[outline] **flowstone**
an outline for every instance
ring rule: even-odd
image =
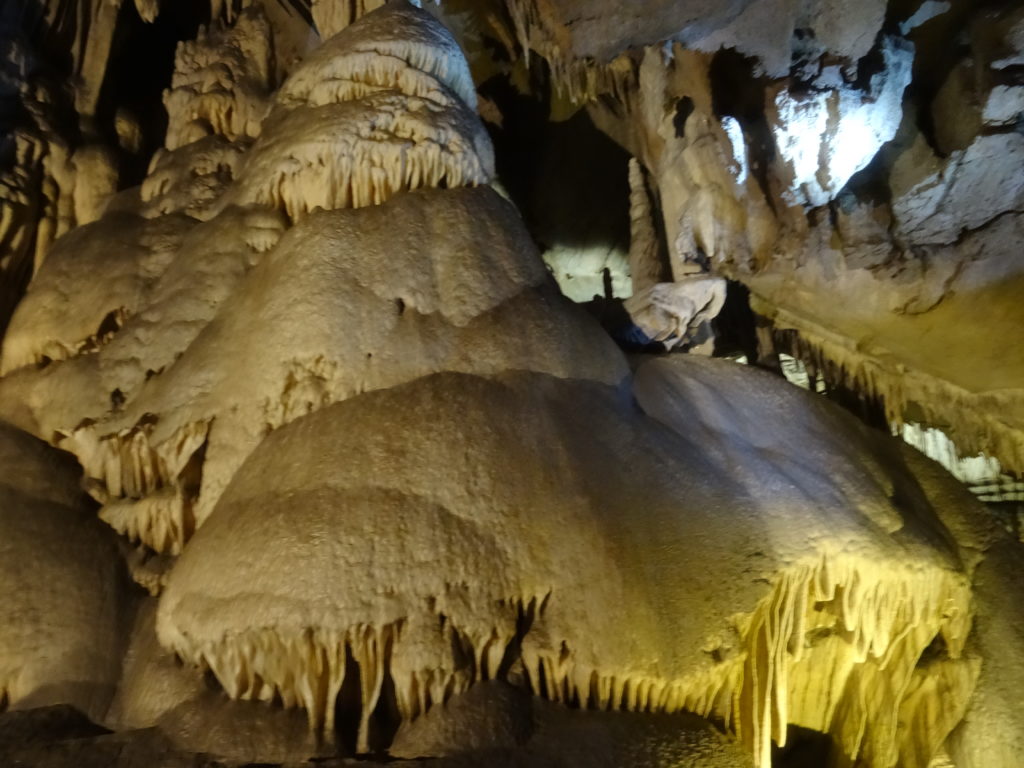
[[[736,441],[722,441],[720,456],[635,411],[618,391],[601,384],[532,374],[506,374],[496,379],[445,373],[327,407],[269,435],[246,463],[176,566],[161,599],[157,628],[162,642],[192,662],[209,667],[233,697],[283,701],[306,709],[313,729],[335,729],[335,698],[350,685],[348,716],[360,719],[358,749],[365,752],[382,711],[412,720],[480,680],[504,679],[517,664],[535,695],[587,709],[672,712],[684,709],[724,720],[752,752],[757,765],[769,765],[771,741],[783,744],[788,723],[832,731],[843,751],[888,766],[904,741],[930,735],[940,744],[954,723],[939,724],[913,709],[897,723],[903,690],[927,647],[940,641],[961,682],[944,690],[948,707],[965,706],[978,669],[959,660],[970,628],[970,589],[946,532],[903,469],[885,467],[893,446],[875,446],[873,436],[841,444],[828,436],[842,416],[808,407],[802,393],[726,362],[710,369],[745,393],[733,406],[684,397]],[[797,400],[775,418],[788,420],[792,440],[822,434],[817,456],[831,473],[822,475],[769,453],[735,480],[729,468],[750,459],[735,408],[745,408],[750,424],[794,396]],[[640,403],[664,422],[654,386],[662,374],[640,370]],[[679,367],[678,376],[698,387],[709,369]]]
[[[110,766],[157,760],[176,765],[419,760],[429,765],[765,768],[802,732],[828,743],[835,768],[922,768],[950,756],[959,767],[1013,768],[1022,749],[1024,629],[1019,620],[1020,545],[941,470],[827,402],[758,370],[690,354],[628,360],[593,320],[559,294],[521,218],[495,178],[495,151],[477,110],[502,119],[494,101],[480,97],[453,35],[435,17],[402,1],[212,4],[213,24],[179,49],[165,102],[170,128],[140,187],[117,192],[117,160],[89,135],[72,148],[50,142],[47,211],[16,189],[20,207],[0,220],[0,239],[18,246],[2,270],[37,270],[2,342],[0,396],[0,704],[12,729],[65,720],[52,744],[0,745],[5,760],[41,764],[73,756]],[[997,359],[1019,318],[1019,269],[1007,258],[1024,216],[999,210],[1014,173],[992,158],[1017,156],[1011,100],[978,107],[985,130],[942,158],[899,119],[915,70],[880,1],[802,9],[787,0],[752,0],[708,15],[696,2],[656,3],[659,17],[609,3],[605,21],[571,17],[576,0],[511,3],[508,19],[524,44],[551,58],[553,84],[577,99],[602,94],[589,113],[629,151],[632,298],[619,307],[644,339],[699,350],[726,299],[726,275],[746,278],[759,308],[810,357],[886,400],[891,420],[918,407],[1020,464],[1019,363],[991,372],[962,362]],[[76,53],[82,114],[93,114],[117,5],[89,4],[98,38]],[[972,36],[977,61],[1012,76],[1019,34]],[[759,71],[781,76],[725,99],[740,63],[720,45],[763,56]],[[865,301],[825,312],[840,333],[816,333],[820,298],[851,287]],[[20,171],[35,169],[44,147],[18,135]],[[101,734],[72,712],[37,708],[67,702],[115,733]],[[124,147],[141,146],[130,116],[115,119]],[[883,195],[858,185],[885,160]],[[53,229],[26,244],[36,214]],[[928,370],[899,369],[920,354],[932,361]],[[161,7],[146,0],[137,12],[152,21]]]
[[[85,467],[90,492],[103,506],[99,516],[129,538],[159,552],[177,554],[207,516],[237,467],[268,431],[327,403],[443,369],[481,373],[523,368],[616,383],[627,371],[614,346],[554,289],[513,206],[484,186],[493,176],[492,148],[482,125],[459,94],[476,102],[466,66],[448,32],[429,15],[403,4],[390,4],[347,28],[286,80],[251,149],[245,150],[223,120],[210,123],[220,131],[182,147],[170,142],[142,188],[145,216],[117,210],[64,239],[48,259],[14,318],[3,352],[6,417],[74,452]],[[193,211],[192,185],[211,176],[216,200]],[[260,62],[266,52],[231,33],[231,62],[253,47]],[[203,112],[209,94],[200,88],[189,105],[167,97],[179,110]],[[204,47],[178,59],[190,71],[213,55]],[[199,170],[180,191],[179,162],[192,163]],[[111,252],[109,240],[115,231],[126,247]],[[400,192],[441,186],[415,195]]]

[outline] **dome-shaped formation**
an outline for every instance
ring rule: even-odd
[[[259,203],[284,210],[295,221],[315,208],[332,209],[380,204],[399,192],[424,187],[451,187],[484,185],[493,179],[493,159],[490,141],[478,117],[458,103],[443,107],[430,100],[383,90],[356,100],[315,107],[302,106],[271,116],[246,161],[239,180],[224,199],[236,204]]]
[[[255,145],[242,156],[245,144],[210,135],[157,158],[134,209],[128,200],[91,227],[81,228],[58,245],[22,303],[5,344],[3,367],[23,369],[3,381],[2,413],[43,437],[63,440],[85,465],[91,494],[104,505],[100,516],[116,530],[161,552],[178,553],[240,463],[268,430],[328,401],[450,367],[483,372],[519,367],[605,379],[622,377],[625,369],[609,343],[546,288],[544,270],[514,210],[489,190],[473,195],[416,196],[378,213],[338,212],[336,225],[327,218],[296,228],[275,264],[259,268],[290,222],[317,208],[374,207],[404,189],[484,184],[493,177],[493,150],[480,121],[463,102],[474,94],[465,61],[445,27],[418,9],[391,4],[354,25],[297,71]],[[248,39],[262,19],[243,15],[233,30],[222,31],[235,70],[250,52],[256,72],[266,74],[265,50]],[[375,89],[358,99],[326,100],[303,86],[335,82],[342,74]],[[216,74],[216,50],[199,47],[179,55],[183,83],[191,65]],[[402,92],[407,75],[434,82],[421,96]],[[512,343],[499,341],[495,328],[520,330]],[[28,364],[52,360],[60,362],[35,371]],[[120,250],[109,248],[112,232],[124,243]]]
[[[520,369],[618,383],[627,373],[622,357],[597,326],[555,293],[514,208],[489,188],[421,192],[398,196],[383,206],[318,212],[291,229],[218,307],[215,315],[176,358],[167,358],[165,371],[142,383],[129,401],[110,417],[73,429],[63,444],[76,453],[95,485],[94,495],[106,505],[100,514],[118,529],[160,551],[178,552],[195,526],[200,525],[237,468],[268,431],[332,402],[443,370],[489,373]],[[156,356],[140,342],[158,339],[174,314],[167,307],[161,326],[124,329],[107,352],[129,363]]]
[[[472,111],[477,109],[476,91],[465,56],[447,29],[428,13],[406,3],[392,3],[368,14],[329,39],[309,56],[282,86],[276,100],[283,104],[304,103],[316,106],[355,99],[380,90],[390,90],[434,101],[448,107],[456,98]]]
[[[94,352],[144,304],[146,293],[174,257],[184,236],[195,222],[187,217],[178,215],[149,220],[125,213],[117,213],[73,231],[57,243],[16,310],[3,341],[0,372],[7,373],[18,368]]]
[[[69,702],[116,729],[155,729],[177,748],[234,763],[272,763],[387,749],[389,758],[452,758],[460,764],[766,767],[796,728],[827,736],[835,765],[918,768],[947,753],[960,768],[1011,768],[1023,748],[1024,629],[1016,616],[1021,546],[933,468],[820,399],[746,366],[672,355],[630,367],[607,335],[558,294],[516,209],[491,187],[495,161],[466,61],[443,24],[403,1],[326,0],[255,5],[179,49],[167,103],[170,130],[142,185],[105,200],[116,175],[112,154],[90,138],[73,153],[52,143],[46,161],[70,188],[47,194],[46,227],[102,217],[61,239],[42,264],[3,341],[0,417],[75,452],[98,511],[81,496],[79,468],[40,442],[0,425],[0,707]],[[692,345],[724,300],[724,281],[697,276],[680,288],[684,257],[718,259],[735,239],[738,263],[755,251],[729,234],[749,219],[756,240],[763,222],[732,205],[723,224],[707,180],[734,186],[717,109],[732,66],[675,45],[610,65],[644,87],[624,109],[660,121],[652,133],[616,133],[652,170],[631,166],[634,300],[624,306],[651,335]],[[153,598],[139,610],[127,649],[122,649],[121,559]],[[310,42],[307,10],[322,29],[345,28],[298,64],[294,55]],[[764,164],[747,201],[778,195]],[[662,284],[661,239],[668,239],[677,283]],[[741,134],[729,158],[757,160]],[[841,234],[853,217],[845,202],[833,212]],[[125,153],[140,151],[125,129]],[[610,120],[606,101],[592,115]]]
[[[363,748],[387,678],[401,717],[413,718],[478,680],[502,677],[519,662],[535,694],[587,708],[669,712],[684,709],[721,718],[740,734],[760,765],[768,765],[771,742],[785,743],[786,726],[816,716],[862,735],[838,741],[851,755],[861,750],[884,762],[902,742],[935,725],[918,717],[896,724],[901,680],[909,679],[925,649],[939,638],[956,661],[970,627],[969,586],[927,506],[902,509],[888,500],[900,474],[875,477],[873,453],[865,447],[822,458],[847,494],[817,502],[798,495],[754,495],[696,444],[638,413],[612,387],[533,374],[506,374],[498,380],[443,373],[331,406],[268,436],[238,473],[215,511],[184,552],[161,600],[157,626],[161,641],[185,658],[210,668],[233,697],[281,701],[306,708],[313,726],[331,729],[335,698],[357,668]],[[715,418],[730,424],[730,407],[762,412],[778,405],[777,386],[718,409]],[[786,461],[767,456],[758,466],[763,489],[783,488],[792,481]],[[811,414],[823,433],[837,421],[832,414]],[[948,705],[966,701],[968,691],[956,689]],[[728,460],[742,460],[743,444]]]
[[[801,529],[825,555],[820,567],[796,571],[786,589],[796,604],[778,603],[756,618],[750,628],[769,649],[789,620],[798,641],[789,640],[794,659],[788,676],[760,681],[762,701],[754,706],[767,727],[773,711],[784,712],[787,722],[832,735],[839,749],[872,765],[919,765],[923,767],[961,716],[977,679],[977,665],[962,653],[971,620],[966,572],[941,585],[912,557],[852,547],[836,515],[851,514],[876,535],[941,553],[947,567],[966,571],[946,522],[900,454],[898,442],[882,438],[832,404],[766,373],[724,361],[688,357],[661,359],[639,367],[633,389],[640,407],[650,416],[667,425],[748,493],[765,515],[783,514],[793,522],[800,512],[831,519],[824,536]],[[814,603],[822,582],[833,581],[844,602],[840,623]],[[790,522],[765,527],[765,546],[776,547],[793,532]],[[770,738],[783,745],[787,734],[774,722]],[[945,650],[936,654],[930,642]]]
[[[475,112],[476,94],[465,58],[448,31],[432,16],[405,3],[391,3],[363,17],[320,47],[289,77],[277,96],[277,107],[267,121],[235,188],[225,197],[229,202],[266,204],[283,209],[295,220],[315,208],[359,207],[381,203],[398,192],[423,187],[478,185],[492,181],[494,173],[493,150],[487,133]]]

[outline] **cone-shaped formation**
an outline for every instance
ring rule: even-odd
[[[360,98],[365,94],[383,89],[399,91],[407,95],[430,99],[446,105],[451,104],[453,95],[472,111],[477,107],[476,91],[465,56],[447,29],[428,13],[405,3],[392,3],[386,7],[364,16],[313,52],[282,86],[277,100],[285,104],[298,101],[318,105]]]
[[[902,693],[927,647],[940,642],[955,665],[970,627],[969,585],[943,540],[944,530],[924,502],[904,510],[889,502],[889,493],[912,493],[913,481],[900,470],[880,470],[870,436],[828,459],[830,476],[801,478],[799,489],[836,483],[844,494],[815,501],[798,493],[761,499],[749,494],[699,446],[633,411],[612,388],[530,374],[505,375],[498,381],[445,373],[332,406],[269,435],[242,469],[171,575],[157,618],[161,641],[194,663],[209,665],[232,697],[280,699],[306,708],[313,728],[329,728],[348,657],[358,667],[363,734],[381,697],[381,679],[391,679],[397,711],[410,719],[476,680],[501,677],[520,660],[535,694],[586,707],[643,711],[689,710],[723,718],[752,750],[759,765],[768,765],[771,742],[784,743],[787,723],[835,730],[847,754],[862,752],[885,765],[902,742],[934,727],[926,706],[906,709],[923,715],[896,723]],[[757,462],[762,488],[792,488],[787,456]],[[780,384],[736,404],[761,415],[777,405]],[[966,701],[974,674],[967,666],[959,687],[943,688],[951,706]],[[843,420],[830,412],[810,414],[810,426],[825,434]],[[719,406],[711,418],[730,424],[730,408]],[[730,461],[744,460],[742,441]]]
[[[397,4],[367,16],[298,70],[255,146],[241,160],[244,144],[213,135],[158,156],[142,189],[142,217],[117,210],[62,242],[34,283],[5,342],[4,370],[24,369],[3,382],[3,414],[76,452],[86,469],[91,494],[104,505],[100,516],[120,532],[161,552],[177,553],[207,513],[237,466],[268,430],[330,401],[446,368],[484,372],[531,367],[557,374],[616,380],[626,372],[612,345],[549,293],[541,263],[513,209],[492,192],[417,196],[383,212],[342,212],[296,228],[279,259],[260,267],[288,224],[315,209],[373,206],[406,189],[484,184],[493,177],[493,153],[483,126],[462,100],[474,98],[466,64],[446,29],[423,11]],[[250,39],[263,17],[243,14],[232,29],[216,33],[223,44],[181,50],[178,74],[218,72],[216,53],[224,47],[236,71],[246,60],[265,81],[265,50]],[[360,98],[331,91],[340,76],[373,90]],[[520,331],[516,344],[498,342],[497,327]],[[229,96],[242,86],[230,78],[220,85]],[[54,360],[67,361],[38,371],[25,367]],[[409,77],[430,87],[402,90]],[[110,248],[112,230],[124,246]]]
[[[493,178],[493,158],[489,139],[479,119],[459,103],[444,108],[429,100],[387,91],[365,95],[361,99],[318,107],[298,107],[270,118],[263,134],[249,155],[239,183],[228,194],[226,200],[239,204],[258,203],[284,210],[294,221],[316,208],[362,207],[382,203],[399,192],[424,187],[451,187],[483,185]]]
[[[286,49],[298,44],[252,8],[178,53],[167,142],[141,188],[114,196],[101,219],[64,239],[43,265],[4,343],[0,413],[78,455],[101,520],[141,547],[126,553],[137,581],[161,598],[157,617],[141,614],[113,716],[123,727],[158,727],[201,753],[220,750],[237,763],[303,760],[337,737],[362,752],[383,747],[398,718],[427,730],[444,702],[484,680],[537,693],[548,712],[574,708],[635,713],[616,722],[680,721],[684,709],[725,725],[759,768],[795,725],[830,735],[836,764],[920,768],[943,752],[970,767],[988,760],[1010,768],[1022,748],[1018,697],[1024,634],[1011,606],[1020,572],[1019,544],[971,522],[981,516],[891,443],[817,400],[761,373],[721,362],[666,358],[640,367],[627,393],[628,367],[609,339],[558,296],[514,208],[489,187],[494,163],[466,62],[441,24],[400,2],[355,20],[380,1],[325,2],[311,6],[321,29],[347,27],[299,66],[272,100],[273,33]],[[102,717],[119,655],[115,538],[79,497],[75,467],[50,465],[42,445],[3,427],[0,443],[0,707],[69,700]],[[730,239],[706,239],[717,197],[695,197],[670,168],[734,187],[710,89],[692,112],[662,85],[709,77],[710,60],[691,55],[668,78],[666,48],[602,65],[571,60],[537,0],[511,3],[520,38],[552,60],[555,80],[580,99],[645,78],[625,112],[672,113],[655,141],[694,149],[657,162],[657,146],[634,147],[658,183],[659,208],[695,214],[666,224],[677,279],[699,247],[717,259]],[[695,343],[690,327],[721,305],[721,286],[702,277],[663,287],[646,178],[635,163],[630,172],[637,296],[629,305],[650,333]],[[99,216],[114,165],[94,146],[65,157],[51,146],[50,159],[75,170],[50,220],[61,226]],[[900,404],[934,392],[910,377]],[[994,418],[991,441],[1009,451],[1015,444]],[[896,388],[853,357],[860,379]],[[961,292],[929,310],[932,317],[971,297]],[[204,687],[208,670],[229,694]],[[526,745],[527,760],[554,750]]]
[[[120,648],[120,612],[125,606],[118,558],[113,535],[90,514],[78,485],[78,468],[70,456],[53,449],[34,438],[0,422],[0,706],[20,708],[70,702],[97,720],[103,715],[116,685]]]
[[[512,206],[488,188],[404,194],[379,207],[318,212],[290,230],[217,308],[215,319],[200,330],[186,326],[177,332],[168,324],[187,292],[166,292],[175,302],[142,315],[164,319],[153,327],[129,326],[105,350],[107,358],[120,360],[119,370],[135,364],[128,402],[110,417],[69,430],[63,445],[80,457],[106,520],[159,551],[178,552],[193,527],[201,524],[238,466],[268,431],[331,402],[444,369],[488,373],[519,368],[616,383],[627,374],[621,356],[595,325],[550,291],[541,262]],[[162,373],[142,382],[138,359]],[[183,349],[176,357],[161,357],[160,350]],[[187,349],[176,340],[188,330]]]
[[[247,162],[240,181],[226,198],[230,202],[267,204],[283,210],[294,220],[317,208],[360,207],[382,203],[398,192],[423,187],[454,187],[488,183],[494,175],[493,151],[487,133],[475,112],[476,95],[465,58],[447,30],[429,14],[403,3],[394,3],[371,13],[326,43],[294,72],[278,94],[278,108],[268,121]]]
[[[231,27],[201,30],[196,40],[181,43],[176,51],[175,69],[170,88],[165,92],[164,101],[169,117],[166,145],[169,150],[174,150],[206,136],[217,135],[232,140],[257,136],[268,107],[268,98],[272,84],[272,38],[269,25],[259,5],[252,5],[237,18]]]

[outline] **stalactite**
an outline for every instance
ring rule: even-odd
[[[903,426],[910,406],[920,409],[925,416],[913,418],[921,423],[942,425],[956,444],[961,455],[986,454],[995,458],[1005,467],[1024,467],[1024,435],[1001,418],[1001,414],[1009,405],[1011,394],[996,392],[981,396],[919,371],[915,371],[853,348],[849,342],[838,336],[827,336],[780,312],[776,320],[776,347],[802,361],[825,380],[827,387],[843,389],[883,404],[887,422],[896,430]]]
[[[191,486],[195,481],[186,471],[207,442],[210,422],[197,422],[180,427],[169,439],[152,446],[149,438],[153,424],[149,422],[111,435],[103,435],[94,424],[81,427],[59,441],[61,446],[73,452],[82,464],[87,480],[87,491],[103,505],[99,516],[116,530],[134,541],[140,541],[158,552],[178,554],[193,531],[194,521],[191,509],[197,489]]]
[[[655,228],[650,196],[644,170],[636,158],[631,158],[629,164],[630,204],[630,227],[631,235],[629,256],[633,294],[639,293],[663,281],[664,267],[662,263],[658,236]]]
[[[958,720],[952,706],[964,707],[976,678],[977,664],[959,659],[971,624],[969,586],[960,575],[867,560],[832,552],[779,574],[770,592],[742,622],[742,649],[732,658],[694,677],[673,678],[606,668],[577,665],[571,637],[538,645],[524,642],[523,661],[527,682],[533,693],[564,704],[609,711],[662,712],[688,711],[723,720],[752,752],[757,766],[771,766],[771,744],[785,745],[788,723],[832,732],[846,755],[871,754],[877,765],[892,765],[900,752],[919,754],[914,745],[939,745]],[[430,668],[415,656],[417,648],[433,643],[396,623],[378,627],[355,625],[342,632],[315,629],[285,636],[272,628],[254,629],[213,642],[196,640],[164,624],[164,642],[192,663],[210,668],[232,698],[282,701],[286,707],[298,706],[306,709],[311,729],[332,733],[334,702],[344,681],[346,654],[354,659],[361,673],[360,751],[367,751],[366,728],[380,694],[380,681],[386,673],[393,681],[401,717],[411,720],[477,681],[493,677],[512,639],[507,622],[494,624],[490,632],[473,638],[448,625],[452,645],[464,647],[473,669],[462,671],[453,656],[445,666]],[[949,653],[939,678],[932,668],[917,668],[923,651],[939,637]],[[543,600],[523,598],[505,604],[522,614]],[[902,691],[886,705],[869,704],[888,689]],[[824,645],[818,637],[826,625],[838,642]]]
[[[625,101],[638,84],[635,64],[628,54],[623,54],[604,64],[588,58],[579,58],[564,50],[545,30],[545,24],[537,0],[508,0],[507,4],[513,19],[516,36],[528,66],[530,51],[536,52],[544,58],[550,67],[551,77],[556,93],[578,104],[593,100],[602,95],[607,94],[620,101]]]

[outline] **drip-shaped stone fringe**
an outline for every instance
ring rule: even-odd
[[[155,445],[151,443],[152,421],[109,435],[100,435],[93,424],[75,430],[61,441],[61,446],[73,452],[83,466],[89,493],[103,505],[99,516],[119,532],[162,553],[178,554],[195,527],[192,509],[197,491],[196,482],[189,471],[197,457],[201,458],[210,428],[209,420],[185,424],[166,439]]]
[[[428,100],[443,108],[455,107],[459,102],[458,97],[433,75],[412,66],[403,59],[374,52],[348,52],[339,55],[330,62],[330,67],[317,71],[315,78],[301,71],[283,85],[277,100],[283,104],[305,104],[316,106],[360,100],[369,95],[389,91],[396,91],[409,96]]]
[[[368,7],[360,13],[360,18],[338,34],[334,35],[296,71],[282,89],[282,93],[295,95],[319,81],[335,79],[352,79],[374,85],[387,86],[395,65],[411,68],[440,83],[471,110],[477,110],[476,89],[466,60],[458,44],[445,27],[434,18],[420,9],[399,3],[394,3],[363,16]],[[331,3],[334,8],[345,7],[338,3]]]
[[[162,641],[189,662],[211,670],[232,699],[279,701],[286,708],[301,707],[306,711],[310,730],[329,737],[335,733],[335,704],[346,678],[346,665],[358,668],[360,707],[357,752],[369,752],[369,723],[380,699],[384,676],[389,676],[394,684],[395,705],[402,719],[411,720],[467,689],[473,682],[496,678],[515,634],[496,626],[485,637],[473,638],[440,617],[445,646],[459,649],[458,656],[443,666],[431,666],[403,649],[418,640],[410,637],[401,622],[376,627],[360,624],[343,631],[309,628],[299,632],[282,632],[272,628],[254,628],[214,642],[198,642],[175,630],[163,633]],[[522,615],[536,611],[537,598],[514,605],[505,605],[505,611]]]
[[[5,374],[25,366],[40,366],[70,359],[79,355],[95,353],[111,339],[121,329],[132,315],[127,308],[119,307],[107,314],[96,332],[72,344],[53,338],[44,340],[41,345],[32,345],[28,343],[12,343],[5,349],[6,353],[0,373]]]
[[[341,632],[312,628],[288,635],[271,628],[255,628],[211,642],[197,642],[172,628],[162,640],[190,662],[209,667],[232,698],[274,700],[306,709],[312,730],[333,731],[334,703],[344,681],[346,654],[358,665],[361,701],[359,751],[366,751],[369,719],[378,703],[385,674],[394,682],[397,707],[403,719],[412,719],[477,681],[499,676],[510,647],[519,646],[527,683],[535,695],[582,708],[652,712],[691,711],[708,718],[720,718],[750,750],[758,768],[770,767],[772,742],[785,745],[787,724],[804,722],[834,734],[845,754],[897,755],[902,743],[935,740],[934,721],[919,704],[904,710],[925,714],[898,722],[901,697],[890,701],[876,690],[905,690],[924,650],[940,637],[952,663],[958,663],[971,622],[968,584],[961,574],[937,569],[877,562],[858,556],[838,553],[822,555],[780,573],[770,592],[742,622],[742,647],[729,658],[676,678],[629,669],[613,669],[579,663],[572,638],[541,645],[527,631],[518,641],[496,620],[490,632],[471,637],[449,624],[450,647],[462,649],[441,666],[414,655],[427,639],[414,637],[401,622],[379,627],[357,625]],[[542,599],[508,601],[521,615],[532,614],[531,626],[544,623],[544,606],[560,597],[554,593]],[[830,625],[840,640],[819,651],[811,641],[811,632]],[[966,702],[974,677],[969,666],[955,676],[968,688],[956,692]],[[823,689],[830,700],[827,711],[819,707]]]
[[[628,55],[622,54],[606,64],[587,58],[577,58],[549,39],[537,0],[508,0],[507,4],[512,17],[516,36],[528,65],[530,50],[540,54],[548,62],[552,83],[556,93],[575,104],[591,101],[607,93],[620,102],[627,103],[637,89],[637,76],[635,67]]]
[[[416,103],[363,116],[367,122],[354,125],[352,134],[333,135],[331,142],[320,136],[312,136],[309,141],[293,144],[287,162],[277,162],[277,145],[264,151],[258,147],[248,169],[239,202],[264,204],[284,211],[292,220],[298,220],[314,209],[356,208],[382,204],[399,192],[425,187],[477,185],[488,183],[492,176],[491,162],[479,158],[471,138],[443,125],[436,126],[416,117]],[[304,120],[305,115],[297,112],[296,121]]]
[[[985,454],[996,458],[1006,468],[1024,468],[1024,435],[1001,418],[1004,408],[1010,408],[1010,393],[993,392],[981,395],[920,372],[891,369],[882,359],[856,350],[852,342],[843,342],[840,337],[826,338],[806,328],[788,328],[775,334],[775,346],[802,361],[814,376],[821,375],[829,387],[845,389],[882,405],[888,424],[895,429],[903,426],[911,405],[924,411],[923,423],[945,425],[944,430],[953,438],[963,455]]]

